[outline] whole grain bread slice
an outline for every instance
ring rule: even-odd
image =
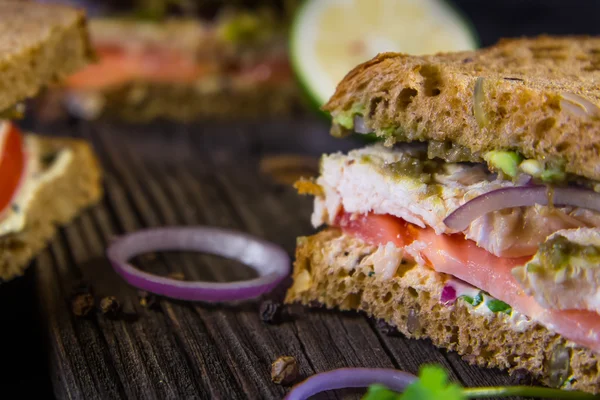
[[[344,234],[338,229],[330,228],[312,236],[299,238],[293,272],[294,283],[287,292],[286,303],[299,302],[306,305],[318,304],[343,310],[360,310],[376,318],[383,319],[409,338],[423,339],[428,338],[437,346],[458,352],[469,363],[481,366],[508,369],[511,373],[523,367],[536,378],[547,385],[582,390],[594,393],[600,393],[600,356],[587,349],[583,348],[531,321],[516,325],[511,316],[501,312],[474,313],[473,306],[461,299],[451,304],[443,304],[440,300],[441,293],[449,276],[412,264],[401,264],[392,278],[384,279],[381,274],[375,273],[368,257],[378,249],[358,239]]]
[[[517,150],[526,157],[564,165],[565,171],[600,181],[600,51],[600,37],[541,37],[504,40],[491,47],[471,52],[447,53],[425,56],[413,56],[397,53],[384,53],[350,71],[337,87],[336,92],[324,108],[335,117],[351,114],[363,114],[366,126],[389,139],[388,143],[413,140],[450,142],[468,148],[474,155],[493,150]]]
[[[45,4],[29,1],[3,0],[0,4],[0,111],[10,108],[16,103],[33,96],[43,87],[53,82],[60,80],[84,66],[92,59],[92,52],[86,28],[85,14],[81,11],[63,5]]]
[[[70,221],[86,207],[98,201],[102,195],[101,172],[98,162],[90,146],[84,141],[76,139],[66,139],[35,137],[39,144],[42,157],[46,154],[53,154],[65,148],[71,149],[73,156],[62,174],[51,180],[44,183],[29,208],[30,212],[26,216],[24,229],[17,233],[0,236],[0,280],[8,280],[23,274],[30,261],[43,249],[56,232],[58,226]]]

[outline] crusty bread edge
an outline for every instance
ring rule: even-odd
[[[69,222],[85,208],[97,202],[102,195],[102,173],[98,162],[89,144],[79,139],[71,139],[34,137],[39,142],[42,153],[68,148],[72,150],[73,157],[63,173],[55,179],[44,184],[28,210],[25,229],[21,232],[0,237],[0,279],[6,281],[22,275],[32,259],[46,246],[48,241],[54,236],[58,226]]]
[[[329,308],[363,311],[370,316],[382,319],[394,326],[408,338],[428,338],[437,346],[458,352],[469,363],[484,367],[497,367],[512,372],[521,368],[528,370],[536,379],[550,386],[557,386],[556,380],[550,373],[550,360],[556,349],[566,349],[570,354],[571,379],[564,383],[564,387],[595,393],[600,393],[600,357],[589,350],[580,347],[534,322],[522,331],[515,330],[506,322],[509,317],[502,313],[482,315],[470,311],[470,305],[460,300],[449,306],[442,305],[439,300],[441,289],[447,276],[419,267],[429,273],[409,273],[409,268],[399,268],[403,272],[390,279],[382,279],[372,272],[372,267],[362,265],[351,271],[343,267],[347,250],[367,245],[359,240],[343,234],[338,229],[328,229],[312,236],[299,238],[293,272],[294,283],[287,292],[286,303],[300,302],[305,305],[324,305]],[[424,286],[439,287],[436,291],[422,290]],[[339,263],[331,265],[329,260],[335,260]],[[337,240],[335,246],[329,245]]]
[[[598,92],[593,90],[592,78],[597,79],[597,75],[583,76],[586,64],[578,59],[575,50],[570,50],[569,43],[575,48],[590,46],[587,40],[599,43],[598,38],[570,36],[540,36],[528,39],[511,39],[477,51],[418,56],[411,56],[400,53],[383,53],[371,60],[357,66],[340,81],[335,92],[323,108],[334,117],[347,116],[354,110],[360,110],[366,125],[391,144],[397,141],[438,141],[455,144],[470,150],[476,160],[490,150],[516,150],[526,158],[543,161],[571,173],[600,182],[600,169],[598,163],[600,125],[594,105],[590,105],[588,115],[572,111],[563,95],[570,95],[598,105]],[[530,52],[532,46],[563,46],[570,51],[568,61],[578,66],[549,76],[538,76],[531,72],[537,60]],[[475,102],[475,88],[479,78],[483,78],[480,87],[481,101]],[[504,65],[504,61],[509,65],[506,70],[486,69],[486,65]],[[561,65],[545,61],[544,67],[560,71]],[[331,133],[338,135],[346,132],[335,124]],[[529,65],[528,69],[512,68],[510,63]],[[475,110],[481,110],[484,122],[475,117]],[[527,57],[512,59],[513,55],[526,53]],[[572,78],[575,73],[581,78]]]
[[[77,10],[72,24],[65,27],[58,24],[44,40],[40,41],[37,45],[10,58],[4,63],[0,63],[0,69],[2,73],[2,79],[6,82],[12,82],[2,92],[0,98],[0,111],[4,110],[25,99],[33,97],[44,87],[60,81],[95,60],[95,54],[91,44],[87,24],[86,16],[83,10]]]

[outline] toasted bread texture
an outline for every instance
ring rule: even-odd
[[[349,113],[363,115],[367,126],[388,139],[388,144],[397,141],[442,141],[464,146],[474,154],[480,154],[492,150],[516,150],[528,158],[547,161],[564,167],[565,171],[594,180],[600,180],[600,66],[600,37],[542,37],[504,40],[494,46],[477,51],[418,56],[395,53],[386,53],[356,67],[339,84],[334,95],[323,108],[335,117]]]
[[[445,305],[440,302],[441,293],[449,276],[412,264],[402,264],[393,278],[385,279],[375,272],[368,258],[378,248],[344,234],[338,229],[331,228],[312,236],[299,238],[293,272],[294,283],[287,292],[286,303],[299,302],[306,305],[318,304],[343,310],[361,310],[374,317],[383,319],[409,338],[429,338],[437,346],[458,352],[468,362],[481,366],[507,369],[512,372],[523,367],[540,381],[550,386],[557,386],[596,393],[600,392],[600,359],[598,355],[573,343],[532,321],[518,320],[502,312],[476,312],[472,305],[460,299],[450,305]]]
[[[290,115],[300,109],[300,100],[294,82],[275,85],[261,84],[240,88],[230,88],[226,86],[213,89],[209,83],[202,85],[171,83],[158,83],[138,81],[96,91],[70,92],[66,93],[66,104],[69,112],[81,118],[90,120],[100,118],[118,119],[130,122],[147,122],[158,119],[165,119],[185,122],[203,118],[207,119],[240,118],[250,119],[268,116]],[[41,101],[52,101],[48,98]],[[42,102],[42,107],[48,106]]]
[[[84,12],[60,5],[50,5],[27,1],[0,0],[0,111],[7,109],[16,103],[37,94],[42,87],[63,78],[81,68],[91,60],[92,52],[87,33]]]
[[[101,171],[96,158],[90,146],[84,141],[76,139],[64,139],[36,137],[40,147],[42,155],[55,153],[62,149],[68,148],[72,150],[73,157],[62,174],[49,181],[43,183],[32,203],[26,216],[24,229],[17,233],[0,236],[0,279],[6,281],[21,275],[35,255],[44,248],[55,233],[59,225],[69,222],[84,208],[98,201],[102,195]]]

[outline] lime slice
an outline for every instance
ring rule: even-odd
[[[291,31],[291,52],[292,64],[305,90],[315,104],[320,107],[333,95],[337,83],[355,66],[374,57],[381,52],[394,51],[417,55],[448,51],[471,50],[477,48],[477,36],[467,21],[444,0],[306,0],[296,14]]]

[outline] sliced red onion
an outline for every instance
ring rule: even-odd
[[[441,293],[440,302],[445,305],[449,304],[454,303],[457,297],[456,290],[453,286],[449,285],[445,285]]]
[[[372,384],[382,384],[391,390],[401,392],[410,384],[418,378],[415,375],[402,371],[392,369],[380,368],[342,368],[317,374],[310,377],[295,386],[285,398],[285,400],[305,400],[318,393],[329,390],[348,388],[358,388],[367,387]]]
[[[143,230],[125,235],[115,240],[107,249],[107,256],[115,270],[131,285],[149,292],[168,297],[185,300],[213,302],[250,299],[272,290],[290,273],[290,258],[282,248],[266,241],[238,232],[219,228],[199,227],[167,227],[162,228]],[[237,260],[253,268],[259,273],[260,277],[254,279],[227,283],[182,281],[152,274],[139,270],[127,262],[133,256],[144,253],[170,250],[195,251],[213,254]]]
[[[554,205],[561,206],[571,206],[600,211],[600,194],[590,189],[571,187],[558,187],[550,189],[546,186],[522,186],[498,189],[481,195],[465,203],[450,214],[444,221],[445,225],[449,228],[456,231],[463,231],[467,229],[472,221],[490,212],[515,207],[532,206],[536,204],[548,205],[548,190],[554,191],[552,197]]]
[[[363,116],[359,115],[355,115],[353,120],[354,122],[354,132],[361,134],[368,134],[372,132],[372,129],[368,128],[365,123],[364,118]]]

